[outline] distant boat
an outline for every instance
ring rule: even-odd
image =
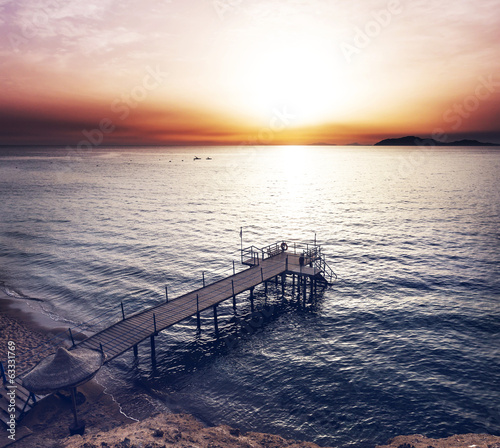
[[[196,156],[195,156],[193,160],[201,160],[201,158]]]
[[[212,158],[210,157],[206,157],[206,160],[212,160]]]

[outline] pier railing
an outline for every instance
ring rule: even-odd
[[[333,270],[326,262],[325,258],[321,256],[320,257],[314,260],[314,267],[320,270],[327,281],[329,283],[333,283],[334,280],[337,280],[337,275]]]
[[[242,263],[251,266],[259,265],[259,260],[264,260],[280,254],[286,251],[295,255],[304,255],[304,265],[313,266],[321,272],[327,282],[330,283],[337,279],[337,275],[327,263],[322,253],[320,244],[300,242],[291,240],[281,240],[260,248],[252,246],[242,249],[241,253]]]
[[[241,253],[244,264],[249,264],[251,263],[245,263],[247,260],[251,262],[258,261],[259,257],[259,253],[262,260],[278,255],[286,250],[294,254],[301,254],[308,259],[308,262],[312,262],[321,257],[321,246],[317,244],[304,243],[291,240],[281,240],[259,248],[252,246],[242,249]],[[257,263],[251,265],[256,265]]]
[[[302,254],[311,262],[321,256],[321,248],[319,245],[299,242],[288,240],[281,240],[259,248],[253,245],[241,250],[241,259],[243,264],[254,266],[259,264],[259,259],[262,260],[278,255],[287,250],[294,254]]]
[[[283,245],[287,243],[284,241],[280,241],[271,244],[262,248],[261,249],[262,259],[270,258],[284,252]]]

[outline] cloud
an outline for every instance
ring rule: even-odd
[[[216,136],[233,137],[242,134],[248,135],[252,127],[247,124],[242,124],[233,116],[222,115],[213,111],[173,104],[160,107],[146,103],[140,103],[134,108],[129,108],[127,116],[121,114],[122,110],[104,102],[82,102],[66,103],[63,107],[53,102],[45,101],[41,103],[21,106],[4,105],[0,106],[0,144],[17,144],[22,143],[75,145],[85,137],[85,132],[98,129],[103,119],[112,125],[114,131],[106,137],[105,144],[154,143],[158,144],[176,141],[197,141],[201,139],[211,139],[216,143]]]

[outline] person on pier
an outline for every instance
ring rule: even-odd
[[[301,256],[299,258],[300,271],[302,271],[302,267],[304,266],[304,260],[305,262],[304,254],[301,254]]]

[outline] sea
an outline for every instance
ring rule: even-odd
[[[268,432],[325,446],[363,448],[385,443],[392,436],[420,433],[437,439],[459,433],[500,434],[500,149],[492,147],[253,146],[199,147],[97,147],[78,151],[55,147],[4,147],[0,149],[0,288],[13,299],[52,319],[58,327],[91,333],[121,319],[125,316],[168,300],[247,267],[241,264],[240,249],[251,246],[259,248],[277,242],[318,244],[338,279],[304,303],[298,301],[290,277],[284,291],[273,283],[255,290],[255,310],[252,314],[248,293],[238,295],[236,315],[230,300],[218,306],[219,335],[215,334],[212,310],[202,312],[200,332],[194,316],[160,333],[156,340],[156,369],[152,366],[149,339],[140,344],[137,359],[131,350],[105,365],[96,377],[129,416],[140,419],[159,411],[188,412],[210,425],[226,424],[248,431]],[[18,346],[20,364],[23,348]]]

